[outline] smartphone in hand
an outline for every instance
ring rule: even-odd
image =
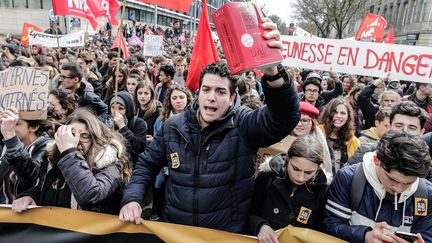
[[[404,232],[400,231],[396,231],[394,234],[399,237],[409,242],[414,242],[418,239],[416,234],[412,233]]]

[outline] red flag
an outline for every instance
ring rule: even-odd
[[[387,35],[383,43],[394,44],[394,27],[392,26],[387,34]]]
[[[103,16],[109,17],[108,18],[109,22],[113,23],[111,24],[117,26],[120,24],[116,18],[117,13],[121,6],[121,4],[116,0],[93,0],[91,1],[88,0],[88,4],[91,5],[90,1],[91,2],[93,1],[94,7],[97,11],[93,13],[96,18]]]
[[[26,22],[24,22],[22,33],[21,37],[20,42],[21,43],[25,45],[28,45],[29,43],[29,36],[28,36],[31,30],[37,31],[40,32],[43,30],[37,26],[34,25]]]
[[[194,0],[138,0],[138,1],[150,4],[157,5],[161,7],[163,7],[179,11],[188,13],[192,5],[192,1]]]
[[[366,14],[359,28],[355,37],[356,40],[372,40],[376,42],[381,42],[384,36],[384,31],[387,25],[386,21],[382,16],[374,14],[370,13]]]
[[[128,50],[126,45],[126,41],[123,35],[121,35],[121,47],[124,59],[128,59],[129,57],[129,55]],[[120,32],[119,30],[115,38],[113,45],[112,44],[111,49],[118,48],[119,46],[118,41],[119,43],[119,38]]]
[[[82,1],[60,0],[52,0],[53,9],[55,15],[71,15],[85,18],[89,20],[94,30],[96,30],[98,26],[98,23],[93,13],[97,12],[95,5],[92,1],[88,1],[80,0]]]
[[[200,74],[204,67],[209,64],[219,60],[219,57],[211,34],[207,7],[206,0],[202,0],[202,10],[200,18],[199,23],[198,29],[189,67],[189,70],[186,83],[187,87],[194,91],[199,88],[199,80]]]

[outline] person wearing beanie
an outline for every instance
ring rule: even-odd
[[[307,135],[311,135],[322,144],[323,148],[323,162],[321,166],[327,177],[329,183],[331,182],[332,176],[332,163],[331,158],[330,151],[327,144],[326,139],[323,133],[320,129],[316,129],[318,125],[317,118],[321,112],[314,106],[304,101],[300,103],[300,109],[301,115],[300,120],[297,124],[292,133],[279,142],[272,145],[266,148],[260,148],[259,152],[261,160],[257,162],[261,165],[259,171],[266,170],[261,168],[269,165],[265,163],[267,157],[271,156],[288,151],[294,141],[299,137]]]
[[[145,121],[141,118],[134,116],[134,105],[132,97],[127,91],[119,91],[116,99],[114,95],[109,100],[110,109],[110,113],[113,118],[115,127],[122,136],[129,142],[128,146],[128,151],[130,151],[131,160],[134,165],[138,158],[138,155],[143,152],[147,145],[147,142],[145,138],[147,133],[147,125]]]
[[[306,77],[302,85],[303,93],[299,94],[300,101],[304,101],[309,103],[313,105],[321,111],[326,104],[331,100],[343,94],[343,86],[335,72],[331,72],[331,77],[335,82],[335,89],[328,91],[322,91],[321,83],[322,79],[321,75],[315,72],[309,72]]]

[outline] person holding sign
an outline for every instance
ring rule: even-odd
[[[39,179],[43,177],[46,171],[47,165],[44,160],[47,152],[46,145],[52,140],[43,132],[48,129],[40,120],[26,120],[20,119],[18,109],[11,107],[0,113],[0,129],[3,141],[2,155],[0,165],[0,177],[2,181],[2,185],[0,199],[0,203],[4,204],[11,203],[19,193],[29,189],[38,184]]]
[[[168,119],[145,151],[140,156],[132,177],[124,194],[121,211],[119,215],[119,220],[140,224],[144,196],[151,185],[153,179],[163,166],[168,166],[169,175],[167,182],[162,220],[167,222],[197,226],[233,232],[244,232],[249,215],[253,188],[253,176],[255,172],[255,162],[258,148],[268,146],[287,136],[299,121],[300,113],[297,93],[290,77],[281,65],[269,67],[263,70],[262,84],[268,105],[254,111],[240,107],[240,100],[236,93],[236,85],[226,63],[216,62],[206,66],[201,74],[198,98],[181,113],[173,116]],[[266,30],[264,37],[270,40],[269,47],[282,49],[279,32],[274,24],[268,18],[262,27]]]

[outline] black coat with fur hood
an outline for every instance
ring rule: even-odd
[[[319,169],[317,175],[309,182],[301,186],[295,186],[285,174],[280,164],[286,159],[276,157],[282,157],[281,153],[271,160],[277,159],[280,160],[276,169],[272,166],[272,171],[261,171],[256,178],[251,213],[249,220],[249,233],[252,235],[258,235],[260,229],[263,224],[267,224],[274,230],[280,229],[290,225],[298,227],[303,227],[318,230],[321,228],[325,203],[325,195],[328,187],[326,184],[327,180],[323,171]],[[269,160],[263,163],[271,163]]]
[[[44,181],[42,184],[23,193],[18,197],[27,196],[31,196],[38,206],[52,206],[86,210],[91,211],[112,214],[119,214],[120,202],[122,196],[121,192],[124,185],[122,175],[123,168],[118,158],[118,152],[111,146],[106,146],[104,150],[100,151],[95,160],[91,169],[82,153],[75,148],[71,148],[63,152],[58,156],[57,163],[48,171]]]

